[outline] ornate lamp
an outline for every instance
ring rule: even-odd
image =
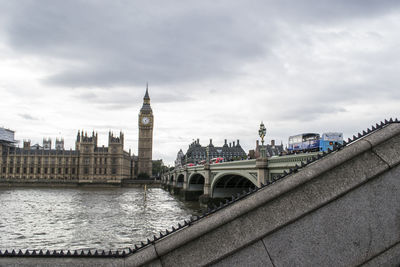
[[[264,138],[266,134],[266,129],[265,125],[261,122],[259,131],[259,135],[261,138],[261,143],[262,145],[260,150],[261,158],[266,158],[266,153],[264,145]]]

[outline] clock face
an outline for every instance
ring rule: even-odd
[[[150,122],[150,119],[147,117],[143,117],[142,119],[142,123],[146,125]]]

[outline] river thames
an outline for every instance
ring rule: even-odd
[[[9,249],[97,249],[113,250],[132,247],[159,232],[176,225],[194,214],[198,214],[200,208],[196,202],[182,202],[173,197],[167,192],[158,188],[152,188],[145,190],[141,188],[109,188],[105,189],[57,188],[0,188],[0,250]]]

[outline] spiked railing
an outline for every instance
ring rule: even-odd
[[[267,181],[266,184],[261,184],[260,188],[255,187],[232,196],[231,199],[227,199],[223,202],[221,201],[218,206],[214,206],[210,207],[199,216],[195,215],[186,220],[181,224],[179,222],[177,227],[172,226],[171,230],[160,231],[158,235],[154,235],[151,239],[147,238],[146,242],[140,242],[140,245],[134,245],[134,248],[121,249],[112,251],[98,250],[45,250],[19,250],[17,253],[15,250],[9,251],[10,250],[0,251],[0,257],[82,257],[117,258],[125,257],[134,253],[177,231],[190,226],[197,221],[224,208],[245,197],[290,175],[293,173],[297,172],[302,168],[326,156],[331,153],[341,149],[346,146],[357,141],[374,132],[383,128],[389,124],[395,123],[399,123],[399,120],[390,118],[389,120],[384,120],[356,135],[346,141],[344,141],[342,145],[338,145],[327,151],[312,157],[312,159],[308,159],[304,162],[302,161],[300,165],[296,165],[287,172],[287,171],[270,181]]]

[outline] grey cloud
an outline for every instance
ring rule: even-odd
[[[276,117],[278,119],[297,121],[304,121],[311,122],[322,117],[327,115],[331,115],[343,112],[346,112],[346,109],[342,107],[338,107],[333,104],[307,102],[309,103],[303,103],[291,106],[290,104],[286,105],[285,112],[281,114]]]
[[[145,89],[143,88],[138,89],[134,88],[130,88],[122,90],[118,90],[112,88],[108,89],[102,89],[82,90],[82,92],[77,93],[75,90],[72,94],[72,98],[77,99],[86,103],[91,103],[100,106],[102,109],[115,110],[130,108],[135,103],[144,96]],[[180,94],[176,92],[171,89],[165,89],[165,93],[159,90],[154,90],[150,87],[149,89],[151,100],[156,103],[162,103],[185,102],[193,100],[191,97]]]
[[[50,2],[46,3],[28,2],[18,8],[8,22],[7,27],[10,42],[14,48],[27,53],[41,54],[48,57],[63,58],[77,62],[76,67],[56,73],[47,79],[47,83],[76,87],[82,86],[141,85],[146,79],[155,84],[164,84],[197,80],[207,77],[230,77],[236,74],[241,63],[266,53],[262,40],[268,40],[268,26],[260,25],[250,19],[241,20],[230,14],[221,7],[213,9],[214,5],[192,8],[190,3],[164,6],[162,12],[156,8],[132,2],[97,5],[95,2],[79,1]],[[240,10],[235,10],[236,14],[240,16]],[[160,6],[166,2],[158,2]]]
[[[156,85],[174,84],[181,82],[193,82],[208,78],[226,78],[238,75],[243,64],[269,54],[276,41],[281,40],[279,22],[285,21],[296,24],[309,23],[324,23],[328,21],[372,16],[391,11],[399,5],[400,1],[334,1],[322,0],[294,1],[255,1],[234,2],[228,1],[198,3],[198,1],[150,1],[146,3],[131,1],[127,2],[69,1],[43,1],[39,4],[35,1],[20,1],[11,8],[9,3],[5,3],[10,11],[6,25],[9,41],[14,49],[27,53],[40,54],[46,57],[66,59],[76,63],[73,68],[65,69],[51,75],[45,80],[48,84],[73,87],[142,85],[147,80]]]
[[[39,119],[28,114],[24,113],[25,114],[17,114],[22,118],[27,120],[31,120],[34,121]]]

